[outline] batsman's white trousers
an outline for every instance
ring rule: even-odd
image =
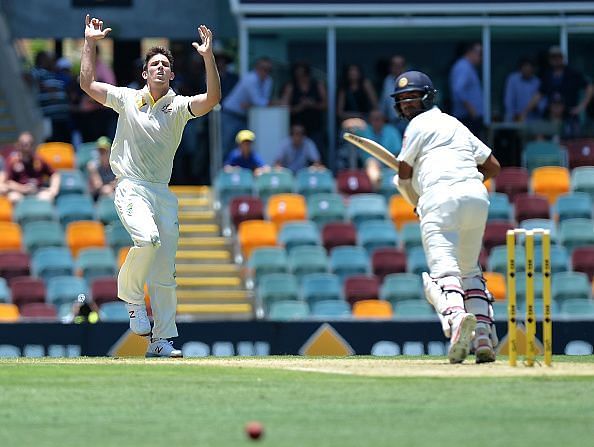
[[[124,178],[119,180],[116,188],[114,201],[118,215],[134,242],[118,275],[118,297],[126,302],[138,304],[144,304],[144,284],[147,283],[154,319],[153,338],[170,338],[178,335],[175,321],[177,301],[176,297],[175,262],[179,234],[177,197],[169,190],[168,185]]]
[[[485,227],[488,215],[489,201],[487,190],[479,179],[457,183],[453,185],[433,187],[420,198],[417,209],[421,218],[421,230],[424,249],[431,276],[436,279],[448,276],[463,277],[482,275],[478,262]]]

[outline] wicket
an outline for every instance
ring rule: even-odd
[[[525,244],[526,312],[525,322],[526,330],[526,351],[525,362],[526,366],[534,366],[535,358],[537,350],[536,345],[536,326],[534,281],[535,271],[534,234],[541,236],[542,252],[541,270],[543,279],[543,326],[544,363],[548,366],[552,366],[552,329],[551,306],[551,270],[550,247],[550,231],[542,229],[525,230],[521,229],[507,230],[506,238],[507,252],[507,281],[509,361],[510,366],[516,366],[518,350],[517,343],[517,308],[516,285],[516,261],[515,257],[516,235],[524,235]]]

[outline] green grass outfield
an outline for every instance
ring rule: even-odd
[[[492,365],[449,365],[443,358],[380,358],[312,359],[283,358],[158,360],[95,358],[69,359],[22,359],[0,360],[0,446],[118,446],[203,446],[208,447],[253,445],[280,446],[391,446],[508,446],[590,446],[594,435],[594,357],[556,357],[553,369],[542,366],[510,368],[503,359]],[[244,423],[259,419],[265,426],[265,437],[257,443],[248,439],[243,432]]]

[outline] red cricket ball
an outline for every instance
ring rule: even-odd
[[[245,426],[245,431],[248,436],[253,440],[257,440],[261,438],[263,436],[264,430],[263,426],[261,423],[256,421],[251,421],[253,422],[248,422]]]

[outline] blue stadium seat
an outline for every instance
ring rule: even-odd
[[[248,261],[248,266],[251,273],[253,284],[257,285],[260,278],[264,275],[272,273],[287,273],[288,267],[287,255],[284,249],[280,247],[260,247],[253,250]]]
[[[263,173],[255,178],[254,186],[256,195],[265,203],[266,203],[269,197],[275,194],[292,193],[295,189],[295,180],[291,170],[284,168],[274,168],[273,170]]]
[[[577,192],[583,192],[589,194],[592,200],[594,200],[594,167],[590,166],[583,166],[575,168],[571,172],[571,187],[572,191]]]
[[[99,317],[100,321],[109,322],[129,322],[129,316],[124,302],[120,301],[115,301],[102,304],[99,309]]]
[[[332,249],[330,253],[330,270],[337,275],[344,281],[348,276],[360,274],[369,274],[371,273],[369,257],[366,252],[362,247],[354,246],[339,246]]]
[[[520,228],[527,230],[542,229],[549,230],[550,234],[551,242],[553,244],[557,243],[557,229],[554,220],[550,219],[545,219],[535,218],[533,219],[527,219],[520,222]],[[535,246],[540,245],[542,240],[540,235],[536,235],[534,241]],[[519,239],[519,240],[523,242],[524,238],[522,234]]]
[[[49,279],[47,283],[47,301],[58,306],[67,303],[73,304],[78,298],[80,294],[84,295],[88,298],[90,298],[89,289],[87,283],[83,278],[75,276],[69,276],[57,276]]]
[[[394,314],[394,319],[399,320],[431,319],[436,319],[437,317],[434,309],[427,301],[421,300],[405,300],[396,302],[393,304]]]
[[[32,196],[28,196],[19,201],[15,206],[13,212],[13,220],[23,226],[30,222],[39,221],[50,221],[57,220],[57,214],[53,205],[51,202],[44,200],[38,199]]]
[[[36,250],[31,259],[31,270],[33,275],[42,278],[46,282],[51,278],[56,276],[73,275],[74,271],[74,263],[69,249],[65,247],[44,247]]]
[[[380,181],[377,192],[385,198],[387,203],[389,203],[390,198],[394,195],[399,193],[393,181],[395,173],[392,169],[386,168],[382,168],[381,172]]]
[[[389,301],[393,304],[399,301],[410,300],[419,300],[424,299],[423,284],[420,276],[412,273],[394,273],[386,276],[380,288],[380,299]]]
[[[56,207],[60,221],[65,226],[71,222],[82,220],[94,220],[95,212],[93,202],[90,196],[77,194],[70,194],[68,195],[58,197],[56,201]]]
[[[2,277],[0,277],[0,303],[9,303],[10,301],[10,292],[6,279]]]
[[[123,247],[131,247],[133,243],[132,239],[127,231],[121,222],[118,220],[112,222],[105,227],[106,242],[115,252],[119,251]]]
[[[489,199],[490,203],[488,215],[488,221],[499,220],[509,221],[512,219],[513,211],[512,205],[510,203],[508,195],[503,193],[495,192],[489,194]]]
[[[107,276],[115,276],[117,269],[116,259],[112,249],[107,247],[101,248],[86,248],[79,251],[76,263],[77,270],[80,271],[85,279],[89,284],[96,278]]]
[[[385,220],[387,216],[389,216],[385,199],[382,195],[374,193],[370,193],[366,194],[355,194],[350,196],[347,211],[347,218],[354,223],[356,227],[360,227],[363,222],[373,220]]]
[[[75,194],[80,195],[88,193],[88,186],[86,181],[82,173],[78,170],[59,170],[60,178],[60,184],[59,191],[58,195],[61,196],[71,194]]]
[[[578,299],[569,299],[562,302],[561,307],[561,312],[566,318],[585,319],[594,319],[594,301],[590,300]]]
[[[575,218],[579,218],[592,219],[592,198],[588,193],[582,192],[573,192],[573,193],[562,196],[558,198],[554,208],[554,213],[558,215],[558,220],[561,222],[568,219]]]
[[[99,197],[95,206],[96,215],[96,219],[100,221],[105,225],[107,225],[113,222],[116,222],[120,220],[116,210],[113,197],[109,196],[103,196]]]
[[[414,247],[406,251],[407,257],[407,272],[419,275],[423,272],[429,272],[429,268],[427,262],[423,248],[424,247]]]
[[[312,303],[311,314],[313,317],[326,318],[349,318],[351,315],[351,309],[349,305],[346,301],[338,300],[323,300]]]
[[[259,283],[257,289],[257,294],[264,309],[268,313],[272,302],[288,300],[299,300],[299,293],[298,284],[295,276],[289,273],[271,273],[262,276],[259,280]]]
[[[569,271],[557,273],[552,276],[552,299],[558,302],[570,299],[590,299],[592,286],[586,273]]]
[[[288,262],[289,270],[297,277],[299,281],[306,275],[312,273],[326,273],[329,269],[329,261],[325,249],[320,246],[297,246],[289,253]]]
[[[330,222],[344,221],[346,213],[346,207],[342,198],[339,194],[333,193],[326,193],[322,194],[315,194],[307,198],[308,217],[317,224],[320,229],[326,224]]]
[[[293,222],[289,221],[284,224],[281,229],[278,236],[278,243],[284,246],[288,253],[300,246],[311,246],[320,245],[321,241],[319,229],[313,221],[303,221]]]
[[[533,141],[526,145],[522,153],[522,165],[530,172],[539,167],[546,166],[560,166],[567,167],[568,163],[566,150],[553,142],[547,141]]]
[[[386,247],[394,248],[399,244],[398,234],[392,220],[371,220],[362,222],[358,228],[357,235],[358,244],[364,247],[369,255],[372,255],[375,249]]]
[[[296,191],[307,198],[313,194],[322,193],[336,193],[336,184],[331,171],[318,169],[304,168],[296,172]]]
[[[501,273],[505,275],[507,274],[507,247],[504,245],[493,247],[490,252],[487,263],[487,271]],[[516,271],[521,272],[525,271],[525,248],[521,245],[516,245],[515,253],[516,265]]]
[[[34,221],[26,224],[23,229],[24,236],[23,237],[24,244],[27,252],[32,253],[36,251],[37,249],[45,247],[58,247],[65,246],[65,238],[62,226],[57,221]]]
[[[409,250],[415,247],[422,247],[422,236],[419,222],[410,222],[405,224],[404,224],[400,232],[400,237],[404,249]]]
[[[268,319],[273,320],[279,320],[283,321],[303,319],[309,317],[309,308],[306,302],[300,301],[291,300],[287,301],[278,301],[271,303]]]
[[[229,203],[233,197],[245,195],[252,195],[254,186],[254,177],[252,171],[248,169],[238,168],[230,171],[221,170],[215,179],[214,184],[214,191],[221,208],[225,208]]]
[[[330,273],[312,273],[305,275],[302,279],[301,294],[303,298],[313,308],[314,303],[319,301],[338,300],[344,301],[344,294],[340,279],[337,275]]]
[[[569,252],[578,247],[594,245],[594,221],[590,219],[568,219],[561,222],[559,228],[559,238],[560,242]]]

